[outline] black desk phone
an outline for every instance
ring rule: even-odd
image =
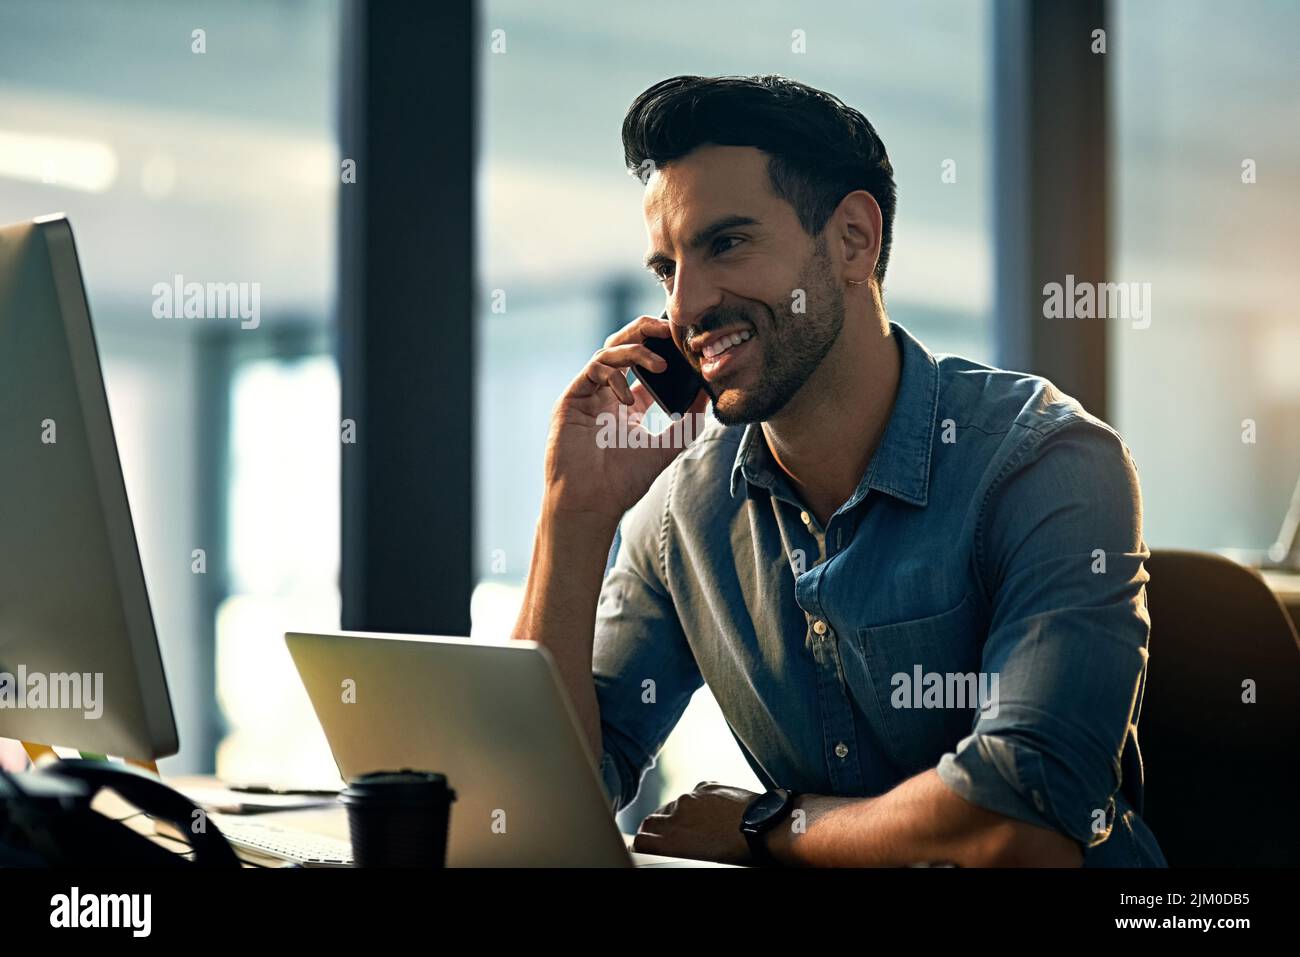
[[[0,771],[0,867],[136,867],[163,868],[186,867],[239,868],[241,862],[218,828],[188,799],[155,778],[133,768],[84,759],[62,759],[20,775]],[[111,790],[149,816],[168,820],[188,836],[193,852],[191,861],[91,808],[92,799],[103,789]]]

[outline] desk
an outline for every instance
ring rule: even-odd
[[[345,841],[350,841],[347,813],[343,805],[261,813],[251,817],[258,821],[300,830]],[[159,845],[179,854],[189,853],[189,844],[155,832],[152,819],[136,811],[134,807],[113,793],[105,791],[97,795],[91,806],[99,812],[122,821],[124,825]],[[638,867],[733,867],[733,865],[707,861],[693,861],[632,852]],[[163,782],[181,792],[222,787],[221,782],[213,776],[193,775],[168,778]],[[244,867],[252,868],[259,866],[245,862]]]

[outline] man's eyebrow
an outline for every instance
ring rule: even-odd
[[[696,232],[689,242],[688,247],[693,250],[706,245],[718,234],[727,230],[743,226],[761,225],[760,221],[752,217],[740,215],[730,215],[717,220]],[[652,269],[657,265],[671,261],[670,257],[660,251],[655,251],[646,256],[644,262],[645,268]]]

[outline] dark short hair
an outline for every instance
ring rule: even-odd
[[[768,173],[774,192],[791,204],[805,232],[817,237],[844,196],[860,188],[871,194],[881,209],[882,221],[879,257],[874,276],[883,285],[891,244],[896,195],[892,166],[880,137],[866,118],[833,95],[780,75],[706,77],[685,75],[662,80],[641,93],[632,104],[623,122],[622,137],[626,165],[633,173],[643,170],[646,159],[662,167],[705,144],[754,147],[769,154]]]

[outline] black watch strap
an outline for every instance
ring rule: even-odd
[[[754,798],[747,807],[742,820],[741,829],[754,860],[761,865],[772,866],[778,864],[766,846],[766,835],[783,822],[792,811],[799,793],[788,789],[776,788]]]

